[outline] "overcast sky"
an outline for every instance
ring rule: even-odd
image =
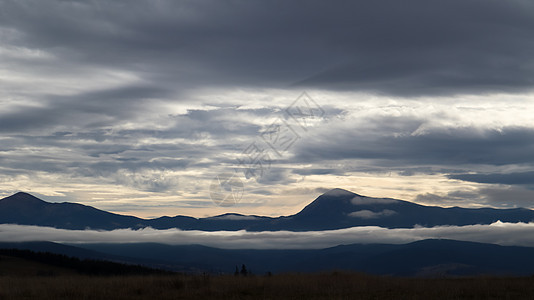
[[[534,207],[534,41],[534,2],[527,0],[503,0],[253,1],[188,1],[154,0],[104,1],[0,0],[0,197],[24,190],[50,201],[74,201],[107,210],[145,217],[179,214],[205,216],[228,212],[268,215],[292,215],[323,192],[332,188],[344,188],[366,196],[389,197],[441,206]],[[244,192],[236,206],[220,207],[213,203],[213,178],[222,173],[236,176],[234,180],[243,184]]]

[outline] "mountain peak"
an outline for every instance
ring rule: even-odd
[[[0,200],[1,201],[5,203],[11,203],[15,204],[16,203],[21,204],[25,203],[26,204],[41,204],[48,203],[28,193],[22,192],[17,192],[17,193],[7,197]]]
[[[322,196],[332,196],[336,197],[343,196],[356,196],[358,195],[347,190],[339,188],[334,188],[323,194]]]
[[[37,198],[32,195],[28,193],[20,191],[21,192],[18,192],[12,195],[12,196],[21,197],[30,197]]]
[[[351,199],[360,197],[359,195],[343,189],[335,188],[321,195],[303,209],[296,215],[301,217],[304,216],[316,218],[339,219],[347,210],[352,209],[353,205],[351,203]]]

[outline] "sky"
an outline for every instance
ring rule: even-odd
[[[534,11],[534,2],[526,0],[286,1],[203,1],[139,0],[119,1],[0,0],[0,197],[23,190],[51,202],[77,202],[113,212],[149,218],[166,215],[210,216],[228,212],[274,216],[294,214],[322,193],[333,188],[343,188],[362,195],[395,198],[429,205],[475,207],[534,207]],[[229,193],[218,184],[222,181],[233,185],[232,201],[221,201]]]

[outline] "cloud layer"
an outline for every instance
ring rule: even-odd
[[[443,239],[450,239],[507,245],[514,245],[534,247],[534,237],[530,234],[534,228],[534,223],[507,223],[497,222],[489,225],[451,226],[441,226],[430,228],[392,229],[370,226],[358,227],[336,230],[303,232],[275,231],[262,232],[230,231],[207,232],[199,231],[185,231],[177,229],[159,230],[148,228],[136,230],[124,229],[109,231],[79,230],[68,230],[42,227],[4,224],[0,225],[0,241],[13,242],[44,240],[65,243],[142,243],[151,242],[177,245],[198,244],[214,247],[232,249],[315,249],[331,247],[342,244],[363,243],[386,243],[397,244],[432,238]]]
[[[19,53],[12,47],[4,51],[18,59],[11,63],[29,67],[27,63],[37,60],[46,63],[31,68],[34,74],[45,74],[52,70],[46,60],[58,60],[54,68],[64,73],[72,73],[77,67],[105,67],[141,74],[155,86],[162,86],[171,81],[182,87],[217,85],[275,87],[300,86],[366,90],[397,94],[453,94],[471,92],[530,90],[533,82],[533,46],[526,37],[533,35],[533,4],[527,1],[513,0],[504,2],[495,0],[460,1],[435,1],[413,0],[403,3],[393,0],[373,1],[335,1],[327,5],[321,1],[292,2],[282,1],[204,1],[200,3],[167,1],[83,1],[5,1],[1,3],[3,34],[13,47],[28,49],[28,53]]]

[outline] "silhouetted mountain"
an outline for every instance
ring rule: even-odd
[[[490,224],[497,221],[508,222],[529,222],[534,220],[534,210],[522,208],[510,209],[502,209],[484,208],[472,209],[456,207],[448,208],[433,206],[425,206],[405,201],[387,198],[375,198],[363,196],[341,189],[334,189],[320,196],[297,214],[284,219],[281,227],[291,228],[293,230],[320,230],[345,228],[357,226],[377,226],[391,228],[410,228],[416,225],[428,227],[443,225],[455,225],[460,226],[478,224]]]
[[[144,220],[136,217],[119,215],[104,211],[85,205],[74,203],[52,203],[46,202],[26,193],[20,192],[0,200],[0,223],[8,223],[26,225],[48,226],[52,227],[70,229],[84,229],[88,228],[103,229],[109,230],[119,228],[134,228],[145,227]]]
[[[386,198],[374,198],[362,196],[342,189],[334,189],[320,196],[297,214],[276,218],[235,214],[229,214],[199,219],[185,216],[163,217],[152,219],[145,219],[106,212],[92,207],[73,203],[49,203],[23,192],[0,200],[0,223],[46,226],[68,229],[84,229],[88,228],[108,230],[122,228],[140,228],[150,226],[157,229],[179,228],[211,231],[224,230],[246,230],[253,231],[276,230],[289,230],[298,231],[321,230],[347,228],[357,226],[378,226],[390,228],[408,228],[418,225],[424,226],[490,224],[499,220],[503,222],[529,222],[534,220],[534,211],[522,208],[508,209],[479,208],[473,209],[456,207],[448,208],[421,205],[405,201]]]

